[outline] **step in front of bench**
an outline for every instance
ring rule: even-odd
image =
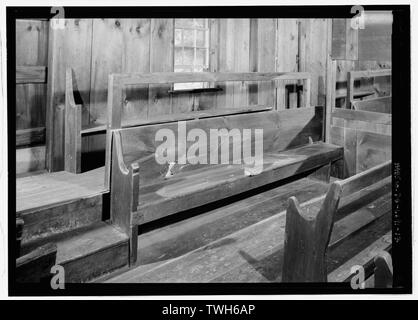
[[[86,230],[75,232],[69,236],[57,242],[57,264],[62,265],[65,271],[65,278],[67,283],[74,283],[85,282],[109,272],[127,265],[129,253],[129,239],[125,234],[119,231],[114,227],[104,222],[100,222],[93,225]]]
[[[56,264],[64,267],[66,283],[76,283],[85,282],[127,265],[128,261],[129,243],[128,237],[111,225],[105,222],[97,222],[88,226],[50,237],[48,240],[57,246]],[[22,249],[28,252],[38,247],[42,244],[38,241],[22,245]]]
[[[103,206],[108,196],[108,192],[104,188],[104,168],[99,169],[81,174],[74,174],[66,172],[47,173],[19,178],[16,181],[17,185],[16,192],[16,215],[24,221],[22,240],[23,244],[29,242],[47,240],[48,238],[57,234],[63,233],[101,221],[103,217]]]
[[[140,187],[138,211],[133,214],[133,224],[142,224],[176,213],[212,202],[291,177],[328,164],[343,157],[343,148],[335,145],[319,142],[288,150],[282,152],[265,154],[262,173],[248,176],[243,166],[238,165],[224,166],[226,165],[212,166],[194,171],[185,172],[157,184]]]

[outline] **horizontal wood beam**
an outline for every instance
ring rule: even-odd
[[[349,71],[350,74],[353,79],[362,78],[367,78],[385,76],[391,76],[391,69],[381,69],[379,70],[367,70],[353,71]]]
[[[16,84],[37,83],[46,83],[46,67],[44,66],[17,66],[16,69]]]
[[[16,130],[16,146],[25,146],[44,143],[45,141],[45,127],[37,127],[39,128],[35,128]]]
[[[155,84],[179,83],[200,82],[214,82],[237,81],[264,81],[287,80],[307,80],[311,78],[311,74],[306,72],[257,73],[256,72],[238,73],[223,73],[201,72],[197,73],[193,72],[161,72],[157,73],[127,74],[112,74],[108,77],[113,80],[113,83],[117,83],[121,85]]]
[[[337,108],[335,108],[333,114],[332,112],[332,117],[341,118],[348,120],[355,120],[369,122],[379,124],[391,125],[392,119],[392,114],[374,112],[357,110],[352,110]]]

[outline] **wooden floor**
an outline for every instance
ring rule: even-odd
[[[16,180],[16,210],[18,213],[35,208],[46,207],[54,204],[61,203],[76,199],[80,199],[99,194],[106,191],[104,184],[104,166],[100,168],[79,174],[75,174],[63,171],[51,173],[46,173],[18,178]]]
[[[327,192],[328,184],[304,178],[199,215],[141,235],[138,240],[138,259],[137,266],[130,269],[117,272],[98,281],[117,283],[122,282],[134,283],[211,282],[272,282],[281,281],[281,268],[283,252],[285,220],[285,210],[289,196],[296,196],[303,206],[315,204]],[[350,230],[355,227],[362,231],[350,240],[348,245],[363,252],[364,260],[368,257],[376,241],[383,236],[390,237],[391,221],[391,206],[390,195],[385,194],[372,203],[355,214],[345,217],[343,212],[348,208],[341,207],[340,220],[336,222],[331,239],[331,249],[328,261],[330,271],[335,270],[330,279],[341,277],[338,267],[345,263],[349,249],[339,247],[340,242],[350,236]],[[370,232],[367,228],[371,226],[374,231]]]

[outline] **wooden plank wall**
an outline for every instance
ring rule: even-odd
[[[391,69],[391,33],[392,17],[390,13],[376,13],[366,15],[365,24],[365,29],[353,29],[349,19],[333,19],[332,38],[332,59],[337,60],[336,89],[336,97],[342,97],[346,96],[347,82],[347,72],[355,70],[366,70]],[[375,93],[367,98],[390,95],[390,77],[382,77],[373,81],[365,79],[356,82],[355,85],[357,91],[368,91]],[[345,98],[339,98],[336,103],[336,107],[345,107]]]
[[[16,173],[19,174],[31,171],[43,170],[45,167],[45,146],[43,145],[45,141],[45,127],[46,97],[47,86],[45,82],[44,74],[47,63],[48,27],[48,22],[41,20],[16,20],[16,61],[17,77],[16,86],[16,156]],[[29,70],[42,70],[42,79],[29,78]]]
[[[63,170],[63,154],[65,69],[71,66],[74,70],[78,90],[76,97],[83,106],[83,127],[95,126],[106,123],[107,115],[106,110],[108,74],[116,72],[137,72],[174,71],[174,19],[70,19],[65,22],[65,29],[50,29],[45,32],[48,43],[48,94],[46,98],[47,120],[47,167],[53,171]],[[326,19],[210,19],[210,41],[209,70],[221,72],[254,71],[307,71],[313,73],[311,104],[323,105],[325,101],[325,89],[326,57],[324,50],[327,36]],[[226,83],[217,85],[223,87],[224,92],[199,94],[197,99],[190,94],[169,95],[166,88],[161,86],[148,88],[130,87],[124,93],[124,119],[141,119],[164,113],[184,112],[196,109],[207,109],[227,107],[239,107],[259,104],[276,106],[280,108],[302,106],[300,87],[291,86],[284,90],[286,83],[275,85],[271,83]],[[94,137],[90,136],[83,139],[83,152],[93,152],[104,149],[104,136]],[[284,101],[275,101],[274,97],[284,97]]]
[[[16,20],[16,66],[41,66],[45,67],[47,63],[47,39],[48,22],[39,20]],[[16,85],[16,130],[27,129],[41,127],[45,127],[45,109],[46,87],[45,83],[20,83]]]

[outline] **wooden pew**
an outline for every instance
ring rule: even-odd
[[[326,254],[329,249],[333,231],[334,222],[340,219],[339,214],[349,217],[355,213],[359,215],[358,206],[358,200],[356,206],[352,205],[358,194],[366,195],[368,190],[390,192],[391,178],[391,160],[382,164],[346,179],[333,182],[325,196],[306,206],[300,207],[296,197],[290,197],[286,216],[285,239],[282,278],[282,282],[308,282],[347,281],[351,275],[350,270],[353,265],[366,265],[373,261],[374,256],[370,257],[370,252],[367,248],[346,262],[330,275],[327,269],[326,260]],[[383,252],[391,249],[391,236],[387,234],[374,243],[373,252]],[[346,236],[340,240],[338,246],[360,230],[347,226]],[[365,206],[372,201],[371,197],[363,196],[361,205]],[[343,203],[344,209],[340,210]]]
[[[111,195],[110,209],[112,222],[129,235],[131,242],[131,263],[136,260],[137,226],[155,220],[216,201],[302,173],[325,167],[342,158],[343,148],[322,142],[323,107],[310,107],[277,111],[263,111],[247,114],[236,114],[219,117],[207,117],[184,121],[188,131],[195,129],[201,129],[209,136],[210,129],[251,129],[262,128],[264,133],[263,138],[263,164],[261,173],[253,174],[242,164],[232,164],[231,158],[227,164],[175,164],[171,166],[167,164],[158,164],[154,156],[159,143],[155,141],[156,132],[161,129],[170,129],[175,133],[176,141],[178,137],[177,129],[180,122],[174,121],[165,123],[112,130]],[[220,148],[213,150],[207,142],[206,156],[213,152],[218,153]],[[178,160],[186,154],[174,150]],[[233,147],[229,141],[228,148],[231,156]],[[188,141],[186,149],[193,143]]]
[[[55,265],[56,261],[57,248],[56,244],[48,243],[37,248],[28,253],[21,255],[20,248],[22,233],[24,225],[23,220],[17,217],[16,222],[16,254],[17,252],[16,261],[16,282],[21,283],[36,283],[48,280],[52,277],[51,272],[51,268]]]
[[[305,82],[304,89],[306,98],[304,100],[305,106],[310,106],[310,73],[304,73],[215,73],[163,73],[141,74],[110,74],[108,112],[110,120],[108,124],[102,124],[83,126],[82,116],[83,102],[79,96],[74,71],[69,67],[66,71],[65,100],[65,142],[64,146],[65,164],[65,171],[79,174],[82,170],[81,160],[83,138],[90,136],[106,134],[108,127],[113,129],[178,120],[178,121],[210,116],[216,116],[272,109],[275,106],[260,106],[256,105],[244,106],[240,109],[234,108],[211,109],[182,113],[175,113],[153,116],[147,119],[126,119],[122,121],[124,110],[122,101],[114,100],[115,95],[122,96],[122,92],[125,85],[134,84],[154,84],[186,82],[200,82],[229,81],[253,81],[300,80]],[[211,90],[219,91],[219,88],[208,88],[189,91],[193,93]],[[167,90],[171,95],[176,93],[172,90]],[[106,177],[110,177],[108,169]],[[111,147],[109,142],[106,147]],[[109,156],[105,159],[110,160]]]
[[[124,91],[127,86],[134,85],[149,85],[154,87],[159,85],[165,88],[176,83],[181,83],[206,82],[214,84],[221,82],[267,81],[300,80],[303,84],[303,91],[305,96],[303,99],[305,108],[310,106],[310,92],[311,74],[302,72],[287,72],[265,73],[258,72],[236,73],[191,72],[159,72],[155,73],[133,74],[113,74],[109,75],[108,91],[108,128],[106,142],[106,150],[110,150],[111,146],[111,130],[118,129],[135,125],[127,124],[123,124],[123,111]],[[111,153],[107,151],[106,155],[105,168],[106,173],[105,178],[105,185],[109,187]],[[215,111],[219,116],[224,112],[227,114],[232,113],[230,108],[223,109]],[[169,119],[180,121],[181,118],[175,115],[168,115]],[[250,108],[247,106],[238,109],[245,109]],[[276,90],[271,93],[276,96]],[[271,108],[276,106],[261,106]],[[280,100],[275,97],[274,102]],[[167,115],[165,120],[167,122]]]
[[[391,76],[391,69],[382,69],[378,70],[369,70],[351,71],[347,72],[347,89],[346,108],[350,109],[354,109],[354,103],[357,103],[357,110],[374,111],[372,110],[366,110],[369,108],[387,109],[386,105],[391,104],[391,97],[384,97],[385,99],[379,100],[383,97],[375,98],[377,100],[370,106],[364,102],[373,100],[375,99],[366,100],[362,101],[358,101],[354,100],[355,93],[354,90],[354,83],[356,79],[363,78],[369,78],[384,77]],[[384,107],[377,107],[375,106],[383,103]],[[359,107],[358,103],[361,102]],[[366,109],[360,109],[365,107]],[[377,112],[383,112],[382,110]]]

